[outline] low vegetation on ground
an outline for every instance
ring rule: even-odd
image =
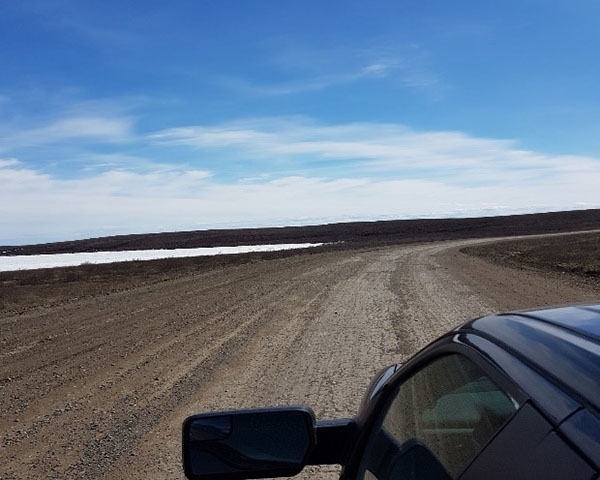
[[[484,245],[465,247],[462,252],[484,258],[500,264],[515,268],[530,268],[558,274],[573,275],[586,282],[600,285],[600,231],[587,233],[571,234],[542,238],[513,240]]]

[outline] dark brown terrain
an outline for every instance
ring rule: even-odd
[[[14,255],[147,249],[163,249],[289,243],[321,243],[344,242],[349,246],[372,246],[461,239],[541,234],[594,229],[600,227],[600,209],[583,210],[537,214],[471,218],[430,219],[342,223],[314,226],[177,232],[125,235],[25,246],[0,246],[0,255]]]
[[[182,478],[180,459],[180,423],[187,415],[208,410],[302,403],[313,407],[320,419],[355,414],[365,388],[373,374],[384,365],[403,360],[442,333],[471,318],[499,311],[566,303],[600,301],[600,287],[596,282],[598,232],[547,235],[515,240],[484,238],[435,241],[435,235],[474,235],[472,230],[430,233],[425,242],[401,233],[369,246],[359,243],[305,251],[204,258],[191,258],[1,273],[0,281],[0,479],[60,478],[143,479]],[[575,212],[577,229],[600,229],[595,212]],[[305,472],[302,478],[334,478],[335,467]],[[528,220],[536,228],[561,228],[548,222],[552,215]],[[526,228],[520,219],[520,227],[502,226],[504,233]],[[490,232],[495,221],[482,220],[483,230]],[[383,245],[392,237],[402,244]]]
[[[501,265],[505,265],[514,268],[534,270],[559,275],[568,275],[583,282],[593,285],[600,286],[600,232],[595,231],[578,235],[558,236],[552,237],[514,240],[464,248],[464,253],[481,257]]]

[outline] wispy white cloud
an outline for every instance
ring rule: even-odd
[[[254,82],[238,77],[229,77],[220,79],[220,83],[229,87],[255,94],[264,95],[282,95],[306,92],[324,89],[330,87],[347,84],[361,80],[374,79],[382,79],[388,77],[392,72],[398,68],[397,64],[393,62],[388,63],[380,62],[365,65],[353,71],[341,71],[330,73],[319,74],[312,76],[302,76],[298,79],[290,81],[278,83],[264,84]],[[412,84],[412,80],[406,84]]]
[[[57,30],[75,36],[79,42],[86,41],[97,45],[123,49],[133,46],[143,46],[143,39],[141,35],[136,35],[135,30],[132,26],[136,23],[137,18],[129,18],[127,23],[120,28],[116,22],[110,25],[105,21],[103,22],[99,16],[90,16],[82,15],[80,10],[74,7],[68,2],[59,2],[52,4],[44,2],[12,2],[8,8],[18,15],[23,15],[27,17],[28,22],[34,22],[41,25],[46,29]]]
[[[14,167],[20,163],[16,158],[0,158],[0,168],[10,167]]]
[[[77,179],[60,179],[17,164],[0,169],[0,244],[74,238],[108,234],[235,226],[303,224],[349,220],[364,220],[400,218],[493,215],[521,212],[556,210],[600,206],[596,176],[590,176],[587,171],[571,171],[546,183],[514,182],[483,186],[462,186],[435,179],[379,179],[366,177],[329,179],[309,176],[299,176],[220,183],[212,180],[210,172],[199,170],[136,173],[123,171],[109,171]]]
[[[83,116],[74,116],[55,120],[43,126],[4,133],[0,138],[0,150],[14,149],[34,145],[39,145],[56,143],[74,139],[95,140],[106,142],[122,142],[130,138],[132,121],[129,117]]]
[[[109,170],[83,177],[71,179],[60,178],[25,167],[20,162],[0,169],[0,183],[3,187],[5,198],[12,196],[16,198],[27,195],[32,189],[38,192],[70,196],[71,200],[77,202],[77,198],[82,199],[97,196],[109,196],[137,198],[155,197],[160,198],[165,196],[178,198],[193,196],[196,192],[212,174],[208,171],[195,169],[179,170],[150,169],[143,172],[135,172],[124,170]]]
[[[119,153],[92,153],[84,152],[76,156],[78,163],[83,164],[82,171],[89,172],[120,171],[124,171],[140,173],[145,173],[150,171],[156,173],[163,173],[197,170],[194,166],[188,163],[173,160],[169,162],[152,160],[139,155],[135,155]]]
[[[135,142],[135,123],[139,114],[137,111],[145,101],[142,97],[130,96],[96,99],[82,99],[80,90],[67,88],[57,91],[47,91],[42,88],[11,91],[6,110],[0,119],[0,155],[22,157],[20,149],[41,146],[52,148],[61,148],[74,150],[78,147],[84,147],[81,153],[92,144],[114,146]],[[43,162],[45,158],[37,158],[36,162]]]
[[[334,125],[319,125],[302,118],[271,118],[240,121],[211,126],[192,126],[169,129],[152,134],[150,139],[163,144],[193,147],[200,150],[209,148],[233,149],[240,155],[251,155],[260,157],[267,163],[287,158],[289,167],[300,166],[309,157],[313,169],[329,165],[332,160],[346,160],[351,167],[371,176],[386,173],[415,177],[440,177],[451,183],[480,182],[505,183],[531,181],[545,181],[549,178],[575,173],[600,175],[600,160],[596,158],[571,155],[549,155],[519,148],[515,141],[473,137],[461,132],[446,131],[416,131],[397,124],[357,123]]]
[[[272,63],[281,74],[290,80],[269,83],[250,80],[244,77],[222,77],[218,79],[220,84],[252,94],[263,95],[285,95],[325,89],[330,87],[341,86],[359,81],[373,81],[386,79],[400,87],[417,88],[421,89],[437,86],[440,80],[424,59],[425,53],[417,45],[408,45],[401,48],[388,49],[362,48],[354,49],[350,48],[314,51],[296,48],[283,48],[276,56]]]

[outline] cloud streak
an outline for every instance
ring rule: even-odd
[[[318,125],[306,119],[290,118],[272,118],[240,121],[213,126],[191,126],[168,129],[150,135],[150,140],[165,145],[190,147],[196,149],[223,149],[258,156],[268,163],[274,160],[288,159],[287,166],[301,165],[306,158],[310,158],[315,169],[326,166],[334,160],[349,161],[358,173],[365,175],[400,174],[411,177],[433,177],[442,178],[451,183],[480,182],[505,183],[542,182],[553,177],[572,174],[600,175],[600,162],[597,158],[569,155],[547,155],[519,148],[515,141],[473,137],[461,132],[445,131],[421,132],[396,124],[356,123],[333,125]]]
[[[57,179],[33,170],[13,165],[0,168],[0,184],[9,186],[0,190],[0,244],[25,243],[123,233],[228,227],[309,224],[338,221],[398,218],[471,216],[596,207],[600,206],[596,180],[585,174],[574,174],[547,185],[506,185],[462,187],[434,180],[352,178],[282,177],[264,181],[219,183],[211,179],[209,171],[154,172],[138,173],[111,171],[80,179]]]
[[[304,77],[298,80],[286,82],[270,84],[260,84],[251,82],[242,78],[232,77],[220,79],[222,84],[238,90],[253,94],[262,95],[270,95],[274,96],[300,93],[319,90],[335,86],[343,85],[362,80],[367,80],[382,79],[390,76],[394,70],[398,70],[398,64],[391,62],[380,62],[366,65],[355,71],[350,71],[340,72]],[[406,81],[402,83],[406,86],[420,86],[415,83],[417,78],[410,79],[407,74]]]
[[[10,167],[14,167],[20,163],[16,158],[0,158],[0,168]]]
[[[0,138],[0,150],[5,150],[37,145],[52,144],[72,140],[96,140],[104,142],[115,143],[123,142],[130,137],[132,120],[128,118],[123,118],[92,116],[76,116],[56,120],[42,127],[32,128],[6,134]]]
[[[291,80],[267,83],[237,76],[222,77],[218,79],[220,85],[254,95],[276,96],[302,93],[326,89],[332,87],[338,87],[361,81],[377,81],[386,80],[399,87],[417,89],[429,88],[438,85],[439,79],[428,65],[427,56],[417,45],[407,45],[401,48],[389,49],[339,49],[314,51],[294,48],[279,50],[271,62],[280,76],[291,78]]]

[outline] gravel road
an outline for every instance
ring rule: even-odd
[[[458,252],[459,247],[490,240],[473,240],[308,254],[238,265],[34,311],[0,319],[0,479],[69,478],[151,479],[182,478],[180,462],[180,423],[187,415],[207,410],[300,403],[313,407],[319,419],[355,414],[368,380],[380,367],[405,359],[440,334],[473,317],[503,310],[600,299],[600,292],[564,279],[503,267]],[[334,467],[303,474],[305,478],[331,478]]]

